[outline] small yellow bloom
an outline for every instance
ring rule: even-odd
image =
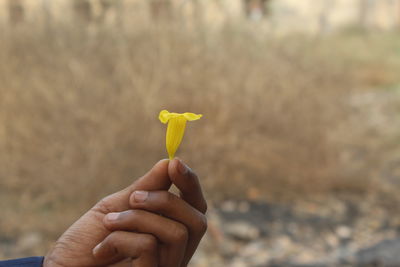
[[[162,110],[159,115],[159,120],[164,124],[168,123],[167,131],[166,136],[166,146],[169,157],[169,159],[173,159],[178,148],[182,140],[184,133],[187,121],[192,121],[200,119],[202,116],[201,114],[187,113],[180,114],[178,113],[171,113],[166,110]]]

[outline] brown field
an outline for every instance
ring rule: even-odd
[[[78,24],[69,26],[55,25],[46,29],[36,25],[20,25],[5,30],[0,37],[0,207],[2,211],[0,222],[0,242],[16,244],[15,249],[3,250],[0,255],[15,256],[44,253],[47,246],[81,214],[103,196],[127,186],[166,154],[164,142],[165,128],[156,118],[160,110],[203,113],[205,118],[190,125],[178,155],[198,172],[209,201],[216,202],[230,198],[283,202],[307,198],[347,194],[364,199],[366,195],[381,194],[390,201],[395,201],[396,186],[389,185],[381,176],[384,163],[396,159],[398,129],[394,123],[372,125],[368,123],[374,109],[386,119],[400,110],[396,101],[382,102],[380,96],[370,103],[357,105],[364,94],[394,94],[400,88],[399,61],[400,37],[391,34],[365,35],[350,33],[326,37],[293,36],[278,38],[259,36],[244,29],[228,26],[219,33],[209,33],[202,27],[191,32],[176,26],[171,27],[156,25],[136,26],[124,31],[112,28],[92,30]],[[18,247],[15,240],[33,231],[42,235],[42,245],[26,250]]]

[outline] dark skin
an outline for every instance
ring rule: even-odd
[[[207,205],[202,193],[198,178],[194,172],[178,159],[160,161],[146,174],[130,186],[123,190],[106,197],[99,202],[70,227],[59,239],[51,251],[46,255],[43,266],[118,266],[153,267],[157,266],[174,267],[187,266],[207,228],[207,224],[205,215]],[[172,183],[180,190],[180,197],[168,192]]]

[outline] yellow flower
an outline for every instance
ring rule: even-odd
[[[159,120],[164,124],[168,123],[166,137],[166,146],[169,157],[169,159],[173,159],[178,148],[182,140],[184,133],[187,121],[192,121],[200,119],[202,116],[201,114],[187,113],[180,114],[178,113],[171,113],[166,110],[162,110],[159,115]]]

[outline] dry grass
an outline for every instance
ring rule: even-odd
[[[219,200],[227,197],[279,199],[307,194],[321,194],[340,191],[365,192],[368,188],[368,182],[360,182],[361,176],[348,177],[341,171],[340,146],[331,135],[343,121],[348,111],[345,100],[356,84],[352,75],[354,66],[343,56],[346,45],[335,39],[312,40],[299,36],[277,40],[272,38],[261,38],[244,31],[228,27],[218,34],[208,34],[203,30],[189,32],[176,27],[138,26],[127,31],[108,29],[90,32],[84,27],[55,25],[50,29],[32,25],[9,29],[0,39],[0,196],[2,213],[0,237],[10,240],[34,229],[46,236],[45,241],[53,240],[78,216],[101,197],[125,186],[149,169],[155,161],[166,156],[164,145],[165,126],[157,121],[157,113],[164,108],[179,112],[190,111],[204,114],[204,119],[189,125],[186,137],[178,154],[198,171],[209,199]],[[42,248],[38,248],[38,255],[43,253]]]

